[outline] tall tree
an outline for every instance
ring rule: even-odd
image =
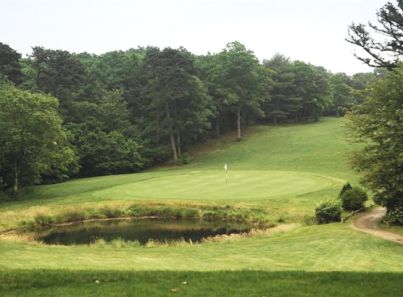
[[[96,96],[96,90],[100,88],[111,91],[112,90],[120,90],[123,97],[130,104],[135,98],[131,97],[138,97],[139,86],[138,85],[139,72],[144,53],[144,49],[130,49],[126,51],[114,51],[105,53],[101,55],[80,54],[76,57],[86,66],[85,83],[85,91],[87,98]]]
[[[369,21],[368,26],[361,24],[357,24],[353,23],[349,28],[349,35],[347,41],[362,48],[366,54],[365,56],[356,55],[357,58],[370,66],[377,67],[381,66],[390,69],[396,66],[403,54],[403,0],[397,0],[395,5],[388,1],[377,13],[377,18],[378,24],[374,24]],[[376,40],[382,37],[382,41]],[[377,38],[372,36],[377,36]]]
[[[19,61],[22,55],[18,53],[8,45],[0,42],[0,81],[3,77],[16,84],[19,84],[21,81],[21,69]]]
[[[350,85],[350,78],[346,74],[342,73],[338,73],[330,76],[330,81],[332,97],[332,101],[331,105],[328,109],[332,114],[337,116],[344,115],[347,110],[353,105],[354,101],[354,96],[353,89]]]
[[[95,100],[74,102],[71,109],[73,114],[70,122],[65,125],[71,135],[71,141],[76,149],[81,169],[80,176],[87,176],[134,172],[142,168],[144,164],[144,160],[141,155],[138,137],[134,127],[130,124],[127,104],[122,98],[120,91],[107,91],[99,92],[99,96]]]
[[[246,112],[259,116],[263,116],[263,112],[260,105],[262,100],[261,93],[261,81],[259,75],[259,63],[252,51],[246,49],[244,45],[238,42],[231,42],[227,46],[220,54],[222,66],[222,74],[221,78],[225,91],[228,105],[236,117],[237,137],[240,141],[242,137],[242,117],[246,117]]]
[[[352,89],[354,100],[354,104],[358,104],[363,102],[365,97],[365,91],[368,85],[377,78],[377,75],[374,70],[374,72],[361,73],[357,73],[351,76],[349,80],[349,85]],[[377,68],[376,70],[382,70],[381,68]]]
[[[36,73],[36,84],[39,89],[45,93],[49,93],[53,96],[59,99],[61,111],[65,118],[69,115],[69,110],[73,101],[80,93],[84,79],[85,70],[84,66],[75,55],[66,51],[45,49],[41,47],[34,47],[31,59],[33,67]]]
[[[167,139],[170,145],[173,160],[177,161],[180,156],[182,143],[187,141],[190,136],[194,139],[209,127],[209,118],[211,114],[209,107],[209,97],[206,89],[201,81],[197,79],[193,61],[189,53],[182,49],[175,49],[167,48],[161,51],[155,48],[150,48],[147,52],[143,66],[143,79],[144,87],[142,93],[143,104],[142,109],[145,118],[140,125],[143,127],[145,137],[153,139],[153,144],[158,146],[162,139],[163,143]]]
[[[71,166],[75,161],[75,157],[73,151],[67,144],[65,131],[62,128],[62,121],[57,111],[58,103],[57,99],[49,96],[22,91],[10,85],[1,85],[0,90],[0,132],[0,174],[3,180],[3,186],[8,187],[12,187],[16,193],[20,186],[39,182],[42,174],[55,169],[67,173],[71,170]]]
[[[209,54],[205,56],[198,56],[196,59],[196,65],[198,72],[198,77],[203,81],[207,88],[209,96],[211,97],[212,110],[213,114],[212,121],[212,126],[214,126],[215,136],[220,136],[221,132],[230,130],[231,125],[230,118],[231,112],[229,106],[231,102],[227,96],[227,90],[222,78],[223,74],[223,68],[224,66],[222,56],[219,54]]]
[[[354,107],[351,113],[348,114],[349,121],[349,125],[353,132],[356,140],[364,143],[365,145],[363,149],[355,154],[353,158],[353,164],[356,169],[363,173],[362,182],[374,192],[376,201],[382,205],[387,207],[388,214],[392,222],[403,224],[403,108],[403,66],[398,66],[394,71],[386,73],[385,79],[379,79],[371,84],[368,88],[366,97],[363,103]]]
[[[275,124],[282,122],[289,118],[301,108],[301,104],[302,98],[297,96],[297,92],[295,82],[295,73],[292,64],[289,59],[277,53],[272,59],[264,61],[264,66],[274,71],[272,76],[273,84],[271,92],[271,101],[265,102],[263,108],[267,118]]]
[[[295,61],[293,65],[295,76],[295,81],[296,95],[301,98],[301,108],[295,113],[297,120],[313,120],[317,121],[324,111],[331,103],[331,96],[329,80],[328,81],[329,73],[324,68],[315,66],[299,61]]]

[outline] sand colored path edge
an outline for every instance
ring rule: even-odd
[[[356,216],[353,221],[352,228],[387,240],[395,242],[403,246],[403,236],[398,234],[382,230],[379,226],[379,222],[386,213],[386,209],[382,207],[377,207],[368,212],[363,213]]]

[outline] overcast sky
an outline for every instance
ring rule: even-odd
[[[42,46],[53,49],[62,49],[74,52],[88,52],[100,54],[107,51],[132,48],[150,45],[175,48],[182,46],[197,54],[220,51],[229,42],[237,40],[244,44],[256,54],[259,59],[269,59],[276,53],[280,53],[294,60],[300,60],[325,67],[333,72],[345,72],[349,74],[372,70],[354,58],[353,53],[360,50],[345,41],[348,25],[352,22],[365,22],[375,19],[375,12],[385,4],[387,0],[165,0],[26,0],[0,0],[0,42],[6,43],[22,54],[30,54],[32,46]]]

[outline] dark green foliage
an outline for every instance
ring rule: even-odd
[[[353,134],[355,141],[365,143],[364,148],[353,155],[353,165],[356,170],[362,173],[362,183],[374,193],[374,199],[377,203],[386,207],[388,212],[403,208],[403,160],[402,156],[403,148],[403,74],[403,67],[399,66],[392,71],[384,73],[384,77],[373,82],[367,89],[367,95],[363,103],[353,108],[352,112],[348,115],[349,121],[349,126]]]
[[[140,108],[142,112],[142,118],[138,123],[143,132],[142,136],[149,140],[144,144],[156,147],[162,146],[170,147],[173,161],[178,161],[184,147],[198,140],[210,126],[209,120],[212,114],[210,108],[210,98],[202,81],[197,77],[193,61],[190,54],[184,48],[179,50],[168,48],[161,51],[159,49],[151,48],[147,50],[142,68],[142,78],[143,82],[142,93],[142,103]]]
[[[325,224],[333,222],[340,222],[341,218],[341,208],[339,204],[336,202],[328,201],[320,204],[315,210],[315,215],[316,219],[319,224]]]
[[[275,124],[281,122],[292,121],[296,122],[307,121],[317,121],[322,115],[332,105],[332,90],[329,79],[331,74],[323,68],[299,61],[292,62],[287,58],[277,54],[270,60],[263,62],[266,68],[274,70],[272,75],[273,79],[273,87],[270,93],[270,100],[266,100],[263,104],[267,119]]]
[[[347,190],[339,196],[342,202],[342,205],[343,209],[350,211],[358,210],[364,207],[364,202],[368,200],[368,197],[366,192],[360,188],[356,187]]]
[[[352,188],[352,187],[348,181],[346,184],[344,184],[339,194],[339,199],[343,194],[343,193],[347,191],[347,190],[351,190]]]
[[[331,105],[327,108],[327,112],[333,115],[339,116],[343,116],[352,106],[354,102],[355,98],[354,96],[353,89],[350,85],[350,78],[346,74],[342,73],[338,73],[330,76],[330,83],[332,95],[332,101]]]
[[[16,84],[21,83],[22,75],[21,71],[21,67],[19,63],[20,57],[21,59],[21,54],[17,53],[16,51],[6,44],[0,42],[0,81],[4,78]]]
[[[60,103],[60,110],[65,118],[68,118],[71,114],[70,108],[73,101],[79,94],[84,80],[85,68],[75,55],[66,51],[45,49],[41,47],[33,47],[33,51],[31,59],[32,67],[35,72],[35,77],[36,87],[43,92],[49,93],[59,99]]]
[[[277,54],[270,60],[264,62],[265,67],[273,71],[273,85],[270,94],[270,100],[265,101],[263,104],[263,108],[267,118],[275,124],[283,122],[291,118],[293,114],[301,108],[301,98],[298,96],[295,83],[295,73],[293,69],[292,64],[289,59],[281,55]]]
[[[293,63],[295,75],[295,79],[296,97],[301,98],[301,104],[300,109],[297,110],[294,115],[297,121],[304,121],[311,120],[318,121],[326,109],[330,106],[332,98],[331,97],[331,90],[329,82],[329,74],[326,69],[299,61]]]
[[[182,155],[181,153],[180,159],[181,163],[187,165],[185,164],[189,164],[191,161],[190,157],[188,153],[183,153]]]
[[[403,208],[395,208],[393,209],[388,211],[386,215],[383,220],[388,224],[393,224],[403,226]]]
[[[120,91],[104,91],[99,93],[99,97],[96,103],[87,101],[75,102],[72,106],[74,117],[71,122],[66,125],[70,133],[71,142],[75,147],[80,160],[79,162],[81,169],[80,174],[84,176],[100,175],[122,173],[138,171],[143,165],[143,159],[139,151],[140,148],[135,131],[129,120],[129,116],[127,108],[127,104],[121,97]]]
[[[3,85],[0,89],[0,166],[1,187],[5,188],[13,188],[13,192],[17,192],[20,186],[41,182],[41,175],[52,171],[56,171],[66,175],[71,174],[70,170],[74,167],[76,160],[74,153],[67,143],[67,139],[66,134],[62,127],[62,121],[57,111],[58,103],[57,99],[49,96],[22,91],[10,85]]]
[[[24,59],[7,45],[0,43],[0,75],[3,79],[17,83],[19,88],[35,93],[45,93],[56,97],[61,104],[56,107],[61,117],[63,127],[66,131],[64,143],[74,147],[78,160],[74,161],[73,153],[62,166],[40,164],[34,178],[29,170],[24,170],[24,175],[31,175],[30,182],[45,183],[55,183],[66,179],[78,171],[78,176],[88,176],[132,172],[172,159],[176,162],[188,163],[187,150],[212,135],[218,136],[223,132],[237,130],[237,138],[241,140],[243,128],[265,119],[274,123],[291,121],[296,122],[318,120],[323,113],[331,114],[340,109],[350,108],[351,96],[364,96],[352,92],[356,85],[361,91],[367,80],[365,75],[351,81],[344,73],[333,76],[323,68],[297,61],[291,61],[280,54],[261,64],[253,52],[238,42],[230,42],[220,53],[196,56],[182,48],[176,49],[151,47],[109,52],[101,55],[82,53],[78,54],[35,46],[31,55]],[[1,176],[0,189],[9,187],[12,183],[9,177]],[[12,172],[10,166],[2,164],[0,172]],[[10,124],[4,124],[3,129],[9,130]]]
[[[251,50],[246,49],[244,45],[236,41],[237,42],[228,43],[226,48],[219,54],[220,69],[218,74],[220,79],[223,93],[225,94],[227,107],[234,117],[235,121],[235,126],[237,130],[237,138],[241,140],[242,134],[242,126],[245,126],[247,117],[246,114],[250,116],[254,115],[260,117],[264,116],[261,107],[261,103],[263,99],[260,92],[262,79],[259,75],[265,72],[260,72],[258,60]]]

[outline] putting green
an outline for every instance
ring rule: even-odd
[[[152,178],[131,183],[123,184],[91,193],[95,197],[103,197],[105,198],[120,197],[124,199],[150,199],[211,200],[221,200],[242,201],[247,202],[251,201],[276,199],[285,196],[289,197],[298,196],[318,191],[332,186],[343,182],[337,179],[315,174],[301,172],[279,171],[264,171],[244,170],[230,171],[227,182],[223,171],[202,170],[200,171],[189,171],[178,174],[158,176]]]

